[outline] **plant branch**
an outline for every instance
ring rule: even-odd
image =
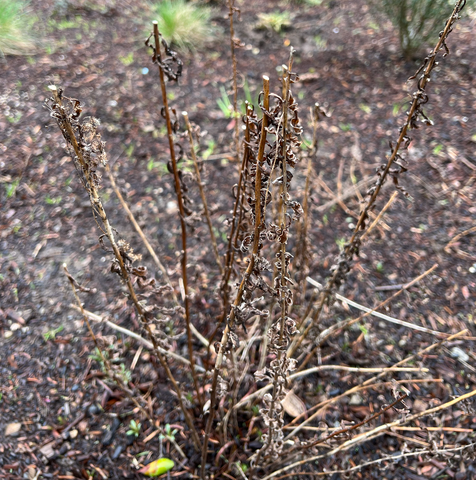
[[[187,233],[185,219],[186,214],[184,208],[181,184],[177,164],[175,153],[174,139],[166,88],[164,70],[162,64],[162,59],[160,39],[160,35],[157,21],[153,21],[153,34],[155,43],[155,47],[153,60],[158,66],[161,90],[162,102],[164,106],[164,114],[166,122],[169,147],[175,185],[175,189],[180,215],[181,234],[182,244],[181,260],[184,295],[184,299],[185,315],[189,357],[192,367],[191,372],[198,401],[200,406],[203,406],[198,380],[196,375],[191,327],[190,308],[190,301],[188,293],[187,258]]]
[[[447,50],[446,41],[454,23],[459,17],[460,12],[466,2],[465,0],[458,0],[451,15],[448,19],[437,43],[432,52],[426,58],[422,66],[412,78],[423,72],[417,82],[417,90],[413,95],[413,100],[405,122],[401,128],[399,136],[395,146],[391,145],[391,153],[386,164],[378,174],[378,179],[374,186],[369,190],[369,197],[360,215],[349,242],[345,245],[337,267],[331,277],[327,280],[325,288],[322,292],[320,300],[311,322],[295,344],[288,350],[288,356],[291,357],[304,340],[311,329],[319,320],[324,306],[329,300],[337,287],[341,284],[350,268],[348,264],[358,252],[366,222],[384,183],[389,175],[393,176],[394,182],[398,189],[398,175],[407,169],[401,164],[400,149],[408,146],[409,140],[407,133],[410,129],[418,128],[417,122],[420,115],[427,120],[421,109],[422,105],[429,100],[425,90],[436,62],[436,55],[443,49]],[[394,164],[398,167],[392,170]]]
[[[260,240],[260,232],[262,228],[261,211],[260,198],[261,200],[261,165],[263,161],[266,141],[268,118],[265,112],[262,120],[262,127],[258,152],[256,174],[256,178],[255,199],[256,203],[255,210],[255,224],[253,249],[250,257],[248,266],[241,281],[234,304],[235,307],[239,305],[242,299],[244,288],[254,266],[255,256],[257,254]],[[205,479],[205,467],[209,440],[215,414],[215,408],[217,397],[216,393],[218,378],[224,359],[224,352],[229,339],[229,335],[234,323],[235,311],[232,307],[220,342],[220,346],[215,363],[213,375],[211,394],[209,416],[206,427],[202,453],[201,478]],[[263,90],[264,92],[263,103],[264,112],[269,111],[269,78],[263,75]]]
[[[215,256],[216,261],[220,271],[223,275],[223,268],[218,250],[215,236],[208,208],[206,197],[201,179],[200,171],[195,151],[192,130],[188,116],[187,112],[183,110],[182,115],[185,121],[186,126],[191,149],[191,154],[193,161],[201,198],[203,206],[206,219],[208,226],[213,249]]]

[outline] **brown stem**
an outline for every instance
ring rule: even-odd
[[[209,229],[210,237],[217,264],[221,273],[223,273],[223,268],[218,250],[215,236],[209,212],[206,198],[202,182],[199,168],[194,146],[192,131],[188,116],[188,114],[185,110],[182,114],[184,118],[188,134],[188,136],[191,148],[191,155],[193,160],[195,171],[197,177],[197,181],[203,205],[205,215]]]
[[[187,234],[185,220],[185,215],[180,179],[175,155],[174,140],[167,95],[164,71],[160,64],[161,52],[160,40],[157,21],[153,21],[153,29],[155,44],[155,52],[154,61],[158,61],[159,76],[160,80],[162,100],[164,107],[164,113],[166,121],[170,155],[172,165],[175,184],[175,190],[179,207],[181,228],[182,250],[181,260],[183,285],[184,291],[184,303],[189,359],[191,363],[191,373],[198,401],[201,408],[203,405],[199,385],[195,369],[194,353],[193,349],[190,313],[190,302],[188,292],[187,261]]]
[[[372,209],[391,168],[398,156],[401,147],[404,142],[413,117],[421,100],[419,93],[424,90],[430,78],[431,72],[435,64],[437,54],[443,46],[454,22],[465,0],[459,0],[455,6],[450,18],[447,20],[444,31],[440,34],[440,38],[432,52],[427,58],[424,70],[422,75],[418,81],[419,92],[413,95],[413,100],[405,122],[402,127],[397,142],[377,183],[375,189],[361,212],[351,238],[347,244],[344,251],[347,255],[364,228],[365,222],[368,217],[369,213]],[[324,306],[330,298],[337,279],[340,272],[337,268],[333,275],[329,278],[323,291],[317,308],[310,323],[294,345],[288,350],[288,356],[291,357],[299,347],[308,334],[311,329],[319,320]]]
[[[198,435],[190,416],[184,405],[182,398],[182,392],[167,364],[165,357],[159,352],[157,340],[151,329],[145,312],[137,296],[133,286],[132,280],[125,265],[123,257],[116,242],[112,228],[110,224],[94,183],[90,175],[90,170],[84,159],[82,150],[79,145],[69,118],[65,113],[62,117],[62,127],[67,135],[67,138],[73,148],[77,160],[82,170],[86,177],[87,185],[87,189],[93,210],[100,218],[104,228],[104,232],[110,243],[121,272],[121,276],[127,287],[130,298],[132,301],[139,319],[144,327],[154,348],[154,352],[159,360],[173,386],[174,390],[176,391],[180,407],[184,415],[192,434],[192,438],[196,447],[199,448],[200,443]],[[55,86],[48,87],[52,92],[60,110],[65,111],[61,99]]]
[[[234,304],[236,308],[241,302],[245,285],[254,267],[254,260],[259,248],[259,238],[262,227],[261,216],[261,164],[263,163],[266,140],[268,122],[268,118],[265,113],[262,120],[262,127],[258,152],[256,172],[255,205],[255,219],[254,240],[253,247],[248,266],[241,281]],[[224,360],[224,351],[228,341],[229,335],[234,323],[235,314],[233,309],[231,309],[226,327],[223,332],[220,344],[221,344],[216,360],[213,375],[210,403],[209,417],[207,423],[203,443],[201,473],[201,478],[205,480],[205,468],[207,453],[208,443],[214,419],[216,402],[217,398],[216,394],[218,377]],[[263,75],[263,88],[264,92],[263,105],[265,111],[269,111],[269,78]]]
[[[288,194],[287,187],[287,139],[288,117],[289,94],[293,56],[293,49],[291,48],[289,63],[288,68],[283,64],[283,89],[283,111],[282,134],[283,141],[282,150],[282,170],[281,174],[283,178],[281,192],[280,212],[281,230],[286,231]],[[286,300],[286,289],[288,273],[286,263],[286,242],[284,241],[280,246],[281,263],[280,282],[280,298],[279,300],[281,311],[279,341],[278,341],[280,347],[285,340],[285,327],[288,308]],[[276,402],[280,401],[283,388],[280,378],[283,373],[280,367],[282,360],[282,355],[286,353],[279,349],[276,361],[276,367],[273,373],[273,387],[272,400],[269,409],[268,417],[272,420],[275,415]],[[268,434],[269,440],[266,446],[258,452],[255,463],[258,467],[260,459],[273,444],[276,432],[273,432],[275,423],[269,422]],[[249,479],[253,478],[254,468],[250,472]]]

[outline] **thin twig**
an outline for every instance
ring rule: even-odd
[[[233,82],[233,102],[234,126],[235,154],[236,161],[239,161],[240,151],[239,126],[239,119],[240,115],[238,109],[238,97],[237,74],[237,62],[235,49],[237,41],[234,36],[234,13],[240,11],[234,6],[235,0],[227,0],[229,11],[228,15],[230,24],[230,49],[232,62]]]
[[[438,453],[443,454],[448,453],[450,454],[474,448],[476,447],[476,443],[471,443],[471,444],[450,448],[446,448],[436,451],[433,449],[419,450],[412,452],[388,455],[371,461],[356,465],[348,469],[342,470],[334,470],[319,472],[303,472],[303,475],[317,476],[326,476],[340,474],[348,474],[354,472],[360,472],[361,469],[372,465],[377,465],[381,467],[383,462],[392,462],[392,464],[400,460],[417,456],[433,455],[433,454]],[[279,480],[297,475],[296,471],[291,473],[286,474],[276,478],[275,480]],[[267,480],[286,470],[282,469],[262,479],[263,480]],[[328,455],[322,455],[318,458],[323,458]]]
[[[154,347],[152,343],[138,334],[114,323],[107,319],[85,309],[71,303],[70,307],[82,313],[92,320],[99,323],[104,323],[114,330],[122,333],[135,339],[148,349],[153,351]],[[161,353],[174,359],[188,366],[191,365],[189,360],[169,350],[164,349],[159,346],[158,349]],[[195,369],[200,372],[205,372],[204,368],[198,365],[195,365]]]
[[[185,121],[186,126],[191,149],[191,154],[193,161],[201,198],[204,210],[205,217],[208,225],[210,236],[215,257],[218,266],[221,274],[223,271],[223,267],[221,262],[220,257],[212,224],[209,212],[205,193],[201,179],[201,176],[195,151],[191,125],[186,111],[182,111],[182,115]]]
[[[377,225],[386,211],[391,206],[398,195],[399,191],[395,191],[382,209],[372,223],[364,233],[361,238],[361,240],[364,240],[371,232]]]
[[[336,293],[335,296],[338,300],[340,300],[344,303],[352,306],[371,315],[395,324],[399,325],[436,336],[449,335],[442,332],[437,331],[433,330],[414,324],[400,320],[378,312],[373,309],[364,306],[341,295]],[[322,288],[322,285],[317,282],[311,278],[307,276],[306,280],[312,285],[318,288]],[[403,288],[408,289],[408,285]]]
[[[320,403],[316,405],[305,414],[307,414],[312,410],[318,409],[314,414],[308,417],[287,436],[285,440],[290,438],[298,433],[300,429],[311,422],[321,414],[322,410],[330,404],[334,404],[341,399],[357,391],[360,387],[369,385],[376,381],[386,374],[382,372],[358,385],[349,389],[344,393]],[[445,343],[462,336],[469,331],[466,329],[427,347],[414,354],[409,356],[395,364],[394,368],[405,364],[444,344]],[[291,423],[295,423],[304,417],[301,415],[294,419]]]
[[[378,304],[376,307],[356,318],[335,323],[330,327],[321,332],[315,342],[315,345],[311,352],[306,356],[305,360],[301,363],[300,368],[303,368],[312,357],[314,353],[327,338],[337,330],[344,327],[347,327],[360,321],[368,316],[377,310],[382,308],[393,300],[413,285],[421,280],[435,270],[438,266],[437,263],[425,272],[407,284],[401,289],[390,297]]]
[[[417,372],[426,373],[430,370],[426,368],[407,367],[403,368],[393,366],[391,367],[373,367],[369,368],[359,367],[352,367],[340,365],[321,365],[312,368],[294,373],[287,377],[288,383],[292,380],[325,370],[333,370],[357,373],[373,373],[380,372],[381,375],[391,372]],[[255,399],[261,397],[265,393],[271,389],[273,385],[271,383],[240,400],[233,408],[238,409]]]
[[[117,185],[110,167],[107,162],[105,169],[113,189],[128,217],[134,228],[139,235],[143,242],[156,265],[162,273],[164,277],[165,282],[171,285],[171,282],[166,269],[159,259],[153,248],[149,242],[143,231],[137,222],[134,216],[127,203],[123,197]],[[175,301],[178,302],[174,291]]]
[[[298,462],[293,463],[279,470],[277,470],[262,479],[263,480],[268,480],[284,472],[311,462],[314,462],[325,457],[332,457],[340,451],[347,450],[355,446],[355,445],[374,438],[379,434],[394,427],[405,424],[416,419],[433,414],[439,411],[444,410],[460,402],[468,399],[476,395],[476,390],[473,390],[450,401],[438,406],[413,415],[403,417],[403,418],[393,422],[381,425],[369,431],[363,433],[345,442],[332,450],[327,452],[323,455],[319,455],[307,458]]]

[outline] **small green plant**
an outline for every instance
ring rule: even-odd
[[[203,160],[207,160],[213,153],[215,149],[216,145],[216,142],[212,139],[207,142],[207,148],[201,155]]]
[[[400,46],[403,54],[408,60],[412,59],[416,56],[423,45],[430,39],[437,37],[438,33],[442,28],[446,19],[452,10],[451,2],[447,0],[368,0],[377,16],[381,11],[385,14],[397,29],[398,33]]]
[[[319,35],[317,35],[314,37],[314,41],[318,50],[321,51],[326,49],[327,45],[327,40],[323,38]]]
[[[131,375],[132,377],[130,370],[127,369],[124,364],[121,364],[120,367],[120,371],[119,369],[118,375],[122,380],[126,385],[131,379]]]
[[[27,12],[28,3],[21,0],[0,0],[0,57],[8,54],[15,55],[21,55],[30,54],[36,50],[37,42],[30,32],[35,19],[31,12]]]
[[[50,330],[42,335],[45,341],[54,340],[55,340],[57,334],[63,331],[64,327],[61,325],[55,329]]]
[[[12,124],[14,124],[18,123],[21,119],[22,115],[21,112],[16,111],[14,114],[15,115],[10,115],[6,117],[8,122]]]
[[[438,144],[433,150],[433,154],[436,155],[437,155],[442,151],[443,147],[443,145],[442,144]]]
[[[230,100],[226,92],[225,88],[222,86],[220,88],[221,97],[216,100],[217,103],[225,118],[231,118],[233,115],[233,105]]]
[[[16,179],[11,183],[5,185],[6,192],[7,198],[11,198],[14,195],[19,184],[20,178]]]
[[[133,63],[134,59],[134,55],[133,52],[131,52],[127,55],[122,57],[119,57],[119,59],[124,66],[129,66]]]
[[[339,126],[342,131],[346,132],[351,130],[352,129],[352,125],[350,124],[339,123]]]
[[[140,433],[141,427],[141,423],[137,423],[135,420],[131,420],[129,426],[129,430],[127,431],[127,435],[133,435],[136,437],[138,437]]]
[[[177,429],[172,429],[170,425],[171,424],[166,424],[164,428],[164,434],[161,434],[159,437],[163,440],[167,439],[168,440],[174,442],[175,440],[175,436],[178,431]]]
[[[211,9],[181,0],[164,0],[152,5],[153,12],[157,14],[158,28],[160,32],[168,42],[173,44],[180,49],[192,51],[200,47],[209,40],[213,31],[210,20],[211,16]]]
[[[359,106],[359,107],[363,112],[368,114],[369,113],[371,112],[371,107],[369,105],[361,103]]]
[[[257,25],[257,29],[270,30],[277,32],[275,33],[280,33],[287,28],[291,27],[291,14],[287,11],[276,11],[269,13],[262,13],[258,14],[259,21]]]
[[[50,205],[55,205],[60,203],[62,199],[62,197],[56,197],[52,198],[47,195],[45,199],[45,202]]]

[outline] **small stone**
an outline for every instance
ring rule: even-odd
[[[5,429],[5,436],[17,436],[21,428],[22,424],[20,423],[11,423],[7,425]]]
[[[360,405],[362,402],[362,398],[359,394],[355,393],[350,397],[349,401],[349,405]]]
[[[63,455],[71,449],[71,445],[67,442],[64,442],[61,447],[58,454]]]
[[[123,448],[120,444],[115,450],[112,456],[113,461],[114,460],[117,459],[120,455],[122,451]]]
[[[98,414],[100,410],[98,406],[93,404],[88,408],[88,412],[90,415],[91,416]]]
[[[172,201],[167,202],[166,211],[166,213],[170,215],[175,213],[178,212],[178,205],[176,201]]]
[[[14,323],[10,326],[10,330],[13,332],[18,330],[22,327],[21,326],[19,323]]]
[[[469,358],[468,354],[458,347],[453,347],[451,350],[451,355],[452,357],[464,362],[468,362]]]
[[[13,332],[10,330],[6,330],[4,334],[4,338],[7,339],[11,338],[13,336]]]
[[[69,435],[71,439],[75,439],[78,435],[78,430],[74,429],[72,429],[69,433]]]
[[[285,397],[281,402],[286,413],[294,418],[301,415],[305,413],[307,409],[305,404],[302,399],[301,399],[291,390],[287,392]]]
[[[82,420],[84,421],[79,422],[78,427],[79,431],[83,433],[88,429],[88,422],[86,420]]]

